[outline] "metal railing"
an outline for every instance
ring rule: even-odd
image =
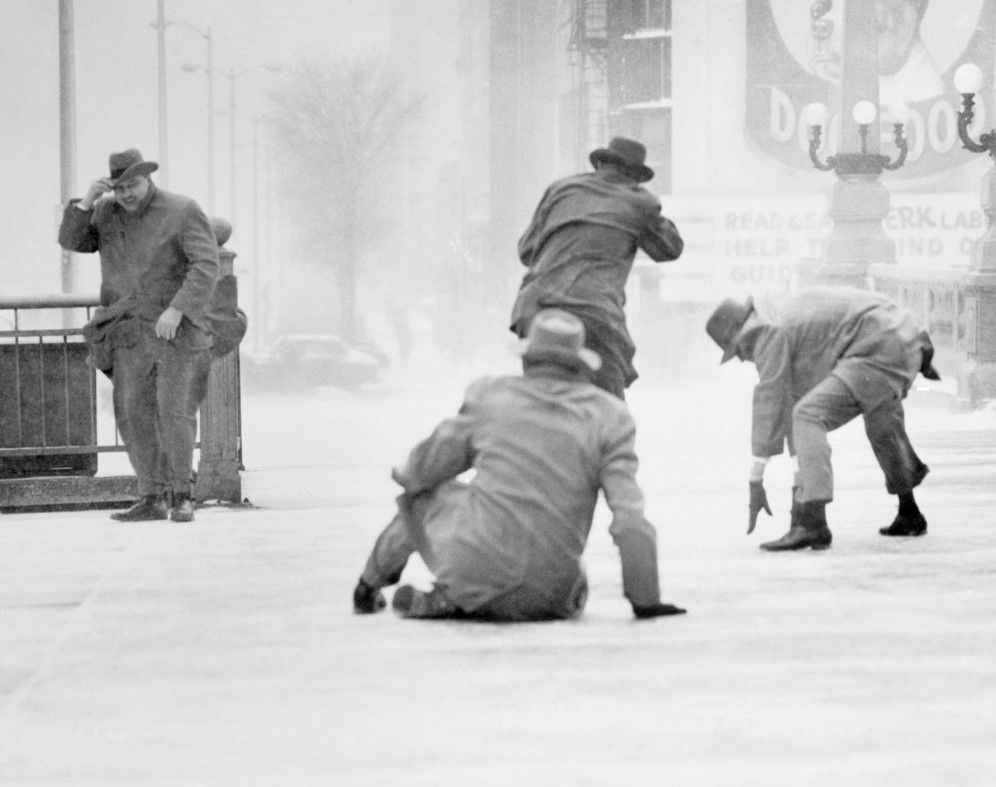
[[[124,447],[114,425],[112,408],[99,406],[96,371],[86,361],[87,350],[82,338],[82,327],[100,301],[95,295],[55,295],[42,297],[0,298],[0,465],[5,475],[16,474],[17,457],[46,457],[80,455],[123,451]],[[48,327],[54,322],[61,322],[63,327]],[[53,320],[52,311],[62,313]]]

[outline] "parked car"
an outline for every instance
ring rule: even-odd
[[[262,352],[242,354],[241,364],[244,378],[251,385],[294,388],[330,385],[351,389],[377,380],[383,362],[373,354],[349,345],[342,337],[330,334],[289,334],[280,337]]]

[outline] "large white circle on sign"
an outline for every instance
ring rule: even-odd
[[[976,30],[985,0],[930,0],[920,24],[920,36],[937,70],[943,74],[956,65]],[[826,78],[814,64],[813,55],[818,43],[813,39],[811,9],[816,3],[796,0],[769,0],[772,15],[782,41],[798,64],[808,72]],[[819,19],[833,22],[833,31],[825,47],[838,55],[841,51],[842,9],[845,0],[834,0],[829,11]],[[767,42],[755,42],[760,46],[768,46]]]

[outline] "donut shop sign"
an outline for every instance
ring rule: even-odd
[[[933,175],[972,160],[958,141],[957,116],[961,100],[953,85],[953,73],[961,63],[974,62],[988,75],[992,75],[996,36],[996,0],[862,0],[875,4],[878,35],[879,93],[883,153],[891,154],[892,123],[903,118],[910,150],[905,165],[890,176],[911,179]],[[839,108],[831,105],[832,86],[839,84],[841,69],[842,0],[747,0],[746,124],[748,136],[761,150],[786,164],[803,169],[812,169],[808,156],[808,128],[803,108],[816,101],[831,109],[828,133],[829,150],[835,150],[840,127]],[[991,79],[976,98],[976,119],[972,129],[986,129],[995,122]]]

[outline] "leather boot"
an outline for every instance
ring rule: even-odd
[[[809,548],[820,550],[829,548],[832,541],[832,535],[827,525],[825,514],[826,503],[817,501],[811,501],[804,503],[798,504],[789,531],[779,539],[761,544],[760,548],[767,551],[785,551]]]
[[[126,510],[112,514],[111,518],[117,521],[126,522],[163,520],[167,519],[167,507],[165,495],[160,493],[147,495]]]
[[[189,493],[173,492],[173,505],[170,514],[170,520],[174,522],[191,522],[194,518],[194,503]]]
[[[921,536],[925,534],[927,530],[927,522],[922,514],[918,511],[914,514],[898,514],[894,520],[888,527],[880,528],[880,534],[886,536]]]

